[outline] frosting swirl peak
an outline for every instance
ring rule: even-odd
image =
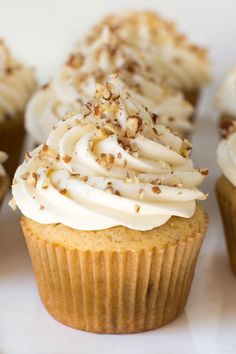
[[[206,171],[195,169],[189,157],[191,146],[187,140],[182,140],[167,128],[160,124],[156,115],[151,113],[143,106],[133,100],[120,81],[113,76],[106,84],[97,86],[95,97],[85,105],[81,113],[75,115],[71,114],[59,123],[51,133],[45,145],[39,146],[19,168],[16,173],[13,188],[13,195],[18,206],[24,215],[43,224],[60,223],[78,230],[94,230],[107,228],[120,225],[139,230],[148,230],[164,224],[173,215],[188,218],[194,214],[197,199],[203,200],[206,196],[196,188],[202,181]]]

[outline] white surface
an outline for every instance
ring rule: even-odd
[[[213,84],[203,100],[204,105],[200,111],[201,115],[194,137],[194,157],[197,165],[210,167],[210,174],[205,183],[205,191],[210,192],[210,198],[205,204],[210,217],[210,227],[200,255],[193,285],[185,312],[174,322],[161,329],[141,334],[131,335],[98,335],[81,332],[65,327],[51,318],[41,304],[34,280],[29,258],[19,225],[19,216],[11,212],[5,204],[0,216],[0,354],[111,354],[191,354],[229,354],[236,353],[236,279],[229,269],[220,217],[214,194],[214,185],[218,171],[215,162],[215,151],[218,140],[211,104],[211,94],[214,89]],[[31,0],[9,1],[0,0],[0,31],[19,55],[38,68],[40,79],[44,80],[52,74],[63,60],[78,35],[105,12],[124,8],[128,1],[94,0],[79,1],[75,0],[53,1],[45,0],[35,1]],[[185,31],[190,33],[193,39],[210,47],[215,64],[216,77],[220,77],[230,64],[236,61],[236,48],[235,44],[236,30],[235,14],[236,0],[177,0],[142,1],[129,0],[129,7],[154,7],[169,17],[178,20]]]

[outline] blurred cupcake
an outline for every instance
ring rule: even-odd
[[[191,104],[187,102],[182,93],[167,87],[154,72],[150,72],[144,63],[142,54],[138,49],[122,44],[118,37],[114,35],[108,27],[105,26],[93,36],[89,35],[79,46],[78,50],[70,56],[68,60],[46,89],[41,89],[34,95],[27,108],[26,115],[26,130],[34,137],[35,141],[41,143],[45,141],[52,128],[58,121],[64,117],[65,112],[73,111],[78,112],[81,104],[85,104],[95,93],[97,81],[102,84],[109,74],[115,72],[119,74],[119,78],[127,87],[127,91],[132,98],[160,117],[160,122],[185,137],[187,136],[193,127],[192,119],[193,111]]]
[[[7,155],[3,152],[0,151],[0,207],[1,207],[4,197],[5,193],[6,193],[9,186],[9,181],[4,168],[3,169],[3,164],[7,159]]]
[[[133,100],[119,80],[113,78],[104,85],[97,85],[96,97],[85,106],[80,114],[67,116],[52,130],[46,143],[32,152],[16,172],[12,189],[15,202],[23,214],[22,227],[31,257],[42,301],[51,315],[68,326],[97,333],[123,333],[138,332],[157,328],[173,320],[184,308],[191,285],[197,259],[207,226],[207,219],[203,209],[195,200],[205,200],[205,195],[197,189],[207,171],[203,169],[195,169],[189,155],[192,145],[172,133],[141,105]]]
[[[236,131],[220,142],[217,152],[218,163],[220,167],[223,174],[218,180],[216,184],[216,192],[223,221],[225,232],[225,236],[232,270],[236,273],[236,225],[235,221],[236,209]]]
[[[23,143],[24,135],[24,112],[25,106],[35,87],[35,78],[32,69],[25,66],[14,58],[5,44],[3,40],[0,40],[0,150],[6,151],[6,153],[10,156],[6,164],[6,169],[10,177],[12,178],[17,167],[17,166]]]
[[[144,61],[151,71],[155,72],[164,81],[171,87],[183,92],[188,101],[195,105],[201,90],[211,79],[211,68],[207,50],[199,46],[191,44],[185,36],[178,31],[174,22],[167,21],[155,13],[150,11],[137,11],[131,12],[124,15],[115,15],[109,16],[102,21],[91,33],[99,31],[101,27],[108,26],[114,35],[118,36],[121,41],[132,48],[135,48],[142,52]]]
[[[219,132],[222,137],[226,137],[229,133],[235,131],[236,123],[236,68],[233,68],[228,74],[224,80],[216,96],[215,104],[220,114],[219,121]]]

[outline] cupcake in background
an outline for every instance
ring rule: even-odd
[[[5,169],[4,169],[3,165],[7,160],[7,154],[1,151],[0,152],[0,208],[1,206],[6,192],[7,192],[9,185],[9,180],[6,173]]]
[[[27,106],[25,116],[25,124],[26,130],[33,139],[36,145],[40,144],[46,141],[49,134],[53,128],[59,121],[63,119],[66,114],[70,112],[79,112],[81,109],[81,105],[78,100],[70,99],[69,100],[63,99],[58,95],[53,81],[49,83],[40,87],[30,100]]]
[[[162,81],[156,73],[149,70],[144,63],[142,53],[139,49],[130,47],[120,41],[118,37],[114,35],[108,27],[104,26],[100,31],[89,35],[80,44],[77,51],[72,54],[48,87],[39,90],[33,97],[28,105],[26,113],[26,130],[34,137],[35,141],[40,143],[44,142],[54,125],[63,117],[65,113],[71,111],[78,112],[81,104],[84,104],[95,95],[97,81],[102,84],[109,74],[116,72],[119,76],[120,80],[126,85],[126,90],[133,99],[141,104],[160,117],[160,122],[185,137],[189,134],[193,127],[192,118],[193,112],[193,108],[191,104],[187,102],[182,93],[170,88],[165,84]]]
[[[203,209],[196,201],[207,198],[198,188],[207,173],[207,169],[195,169],[190,158],[191,144],[186,140],[181,139],[160,123],[158,117],[132,98],[121,81],[113,77],[106,84],[97,86],[95,97],[84,106],[79,114],[70,114],[57,124],[50,134],[46,142],[28,155],[26,160],[17,170],[12,188],[14,200],[23,214],[22,227],[32,261],[42,301],[51,315],[66,325],[83,330],[100,333],[125,333],[138,332],[157,328],[173,320],[184,308],[191,285],[197,259],[207,226],[207,218]]]
[[[0,150],[4,151],[8,154],[9,158],[6,164],[6,169],[11,179],[12,178],[17,167],[24,138],[24,112],[26,104],[35,89],[36,83],[34,73],[32,69],[26,66],[14,58],[3,40],[0,39]]]
[[[234,68],[229,71],[222,84],[216,96],[215,101],[216,108],[218,109],[220,115],[219,120],[219,130],[220,134],[223,138],[227,136],[230,131],[234,133],[236,126],[236,68]]]
[[[170,87],[182,91],[189,102],[196,105],[200,93],[203,87],[211,81],[211,66],[207,49],[196,45],[189,42],[185,35],[179,32],[174,22],[167,21],[154,12],[148,11],[135,11],[122,15],[112,15],[107,17],[91,31],[91,35],[100,31],[105,26],[109,27],[113,34],[118,37],[124,43],[131,48],[134,48],[142,52],[143,60],[152,72],[154,72]]]
[[[230,134],[223,139],[220,143],[217,152],[217,156],[218,164],[222,172],[222,176],[218,180],[216,184],[216,193],[221,213],[224,226],[225,234],[229,257],[230,263],[233,271],[236,275],[236,223],[235,219],[236,211],[236,130],[232,133],[230,128]]]

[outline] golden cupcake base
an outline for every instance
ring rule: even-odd
[[[236,187],[231,184],[223,175],[218,180],[216,184],[216,193],[224,226],[225,236],[230,264],[233,271],[236,275]]]
[[[105,230],[86,232],[73,230],[60,224],[50,225],[42,225],[26,218],[22,218],[22,226],[32,261],[42,301],[50,314],[57,320],[73,328],[96,333],[129,333],[146,331],[160,327],[175,319],[183,309],[187,300],[193,277],[198,254],[206,231],[207,219],[202,208],[198,207],[194,216],[190,219],[182,219],[174,217],[165,225],[150,231],[140,232],[121,227],[117,227]]]
[[[24,120],[23,113],[17,117],[14,117],[10,119],[0,122],[0,151],[4,151],[10,156],[4,165],[11,180],[13,179],[16,169],[17,169],[21,153],[24,141],[25,132],[24,127]]]

